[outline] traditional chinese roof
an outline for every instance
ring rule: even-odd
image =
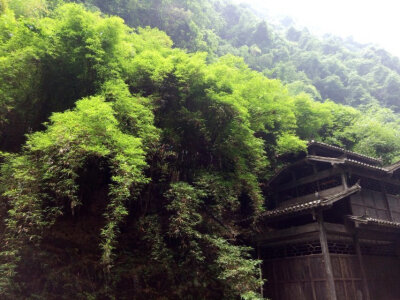
[[[383,160],[368,156],[358,153],[347,150],[343,148],[325,143],[312,140],[308,143],[308,148],[310,149],[311,147],[316,146],[319,148],[323,148],[331,150],[334,150],[351,156],[355,158],[359,158],[363,160],[366,160],[373,164],[382,164],[382,161]]]
[[[370,225],[380,226],[396,228],[400,228],[400,223],[398,222],[389,221],[380,219],[373,218],[366,216],[356,216],[350,215],[352,216],[348,216],[348,219],[354,222],[359,224]]]
[[[357,166],[370,169],[372,170],[379,171],[390,174],[399,169],[400,167],[400,161],[394,164],[384,167],[369,164],[352,159],[344,158],[335,158],[320,156],[307,155],[305,159],[306,160],[311,161],[315,161],[331,163],[332,165],[336,164],[340,164]]]
[[[261,217],[269,218],[296,213],[318,208],[330,207],[332,205],[336,202],[347,197],[348,196],[353,194],[361,190],[361,187],[357,184],[356,184],[349,188],[348,188],[341,192],[336,194],[321,198],[317,200],[295,204],[284,208],[279,208],[265,212]]]
[[[385,167],[385,169],[389,172],[393,172],[399,169],[400,167],[400,161],[398,162],[397,162],[391,165]]]
[[[329,163],[333,165],[337,165],[354,166],[375,171],[381,172],[381,173],[390,175],[394,171],[388,167],[382,167],[375,165],[366,163],[352,159],[348,158],[335,158],[322,156],[312,155],[307,155],[306,157],[290,165],[284,167],[278,170],[272,178],[268,181],[267,185],[269,185],[276,179],[285,171],[291,168],[293,168],[303,163],[308,162],[320,162]],[[398,166],[395,164],[400,169],[400,163],[399,161]]]
[[[389,171],[386,168],[377,166],[375,165],[369,164],[352,159],[344,158],[334,158],[319,156],[308,155],[306,158],[307,160],[312,161],[327,162],[332,164],[332,165],[336,164],[340,164],[357,166],[374,170],[385,172],[385,173]]]

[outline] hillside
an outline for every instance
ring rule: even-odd
[[[190,51],[208,51],[211,59],[228,53],[243,57],[250,67],[270,77],[279,79],[288,84],[289,90],[295,94],[302,90],[311,93],[316,100],[330,99],[335,102],[355,106],[377,104],[398,111],[400,106],[398,99],[400,92],[400,60],[386,51],[370,45],[364,45],[350,39],[345,40],[328,34],[323,40],[315,37],[306,29],[298,30],[290,18],[282,20],[280,24],[270,24],[261,10],[256,11],[246,5],[233,5],[229,1],[213,0],[191,1],[143,1],[109,2],[106,6],[103,1],[87,0],[85,2],[92,9],[96,7],[105,13],[119,15],[131,26],[150,26],[162,29],[172,38],[176,47],[188,49]]]
[[[314,77],[301,72],[295,61],[286,73],[291,79],[283,78],[278,71],[290,62],[283,53],[302,52],[301,42],[289,42],[253,15],[249,9],[230,5],[220,1],[85,1],[86,5],[53,0],[0,0],[0,241],[0,299],[238,299],[259,299],[259,264],[249,238],[256,228],[253,221],[266,209],[265,181],[284,163],[282,156],[304,152],[310,139],[332,143],[391,162],[400,158],[399,121],[397,114],[370,99],[358,104],[369,104],[361,110],[340,103],[356,103],[349,100],[334,102],[313,87],[314,81],[321,76],[320,69],[310,62],[309,68]],[[337,53],[356,54],[344,48]],[[318,50],[325,65],[324,50]]]

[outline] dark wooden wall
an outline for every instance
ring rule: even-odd
[[[295,299],[304,300],[329,300],[326,295],[328,295],[326,274],[322,256],[321,254],[296,257],[284,258],[264,261],[263,269],[264,275],[268,281],[265,286],[265,296],[273,300],[291,300]],[[361,273],[356,255],[339,254],[331,254],[332,265],[335,282],[336,292],[338,300],[364,300]],[[372,298],[376,300],[381,298]]]
[[[398,222],[400,222],[400,197],[396,195],[392,195],[388,194],[387,196],[390,209],[393,220],[393,221]]]
[[[268,281],[265,286],[266,296],[273,300],[310,299],[316,299],[316,295],[322,295],[322,298],[317,299],[326,300],[323,296],[327,294],[327,289],[325,271],[322,261],[322,255],[309,255],[307,256],[286,258],[267,261],[265,261],[263,266],[264,274]]]
[[[371,300],[400,300],[400,258],[393,256],[363,256],[365,268],[366,269],[369,291],[370,289]]]
[[[366,189],[362,189],[361,192],[351,196],[351,202],[353,214],[358,216],[362,216],[366,214],[370,217],[378,219],[386,220],[390,220],[389,212],[384,197],[384,193],[376,191]]]
[[[389,185],[386,189],[387,192],[368,189],[363,187],[360,193],[351,196],[351,201],[352,211],[354,215],[361,216],[365,214],[373,218],[392,221],[396,222],[400,222],[400,196],[391,194],[390,192],[393,192]]]
[[[351,300],[349,299],[360,300],[365,299],[362,283],[362,277],[359,263],[356,255],[349,255],[331,254],[331,259],[334,277],[335,279],[336,294],[338,300]]]

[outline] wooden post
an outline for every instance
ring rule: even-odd
[[[345,190],[348,188],[346,177],[346,176],[345,172],[342,172],[341,175],[342,183],[344,191]]]
[[[291,172],[292,180],[292,181],[294,185],[296,193],[296,198],[300,197],[299,196],[298,189],[297,180],[295,174],[295,172],[293,171]]]
[[[313,173],[314,175],[318,174],[318,172],[317,168],[315,164],[313,164]],[[321,191],[320,190],[319,181],[318,179],[320,179],[319,177],[316,181],[317,188],[317,192]]]
[[[323,257],[324,264],[326,272],[328,287],[328,298],[331,300],[337,300],[335,285],[333,274],[332,266],[330,257],[329,252],[327,241],[326,231],[324,226],[323,219],[322,211],[317,212],[317,221],[319,225],[319,233],[320,241]]]
[[[382,191],[385,203],[385,205],[387,209],[390,221],[393,221],[393,218],[389,204],[388,198],[387,197],[387,193],[385,185],[383,182],[380,182],[381,191]]]
[[[357,233],[355,233],[354,236],[354,244],[360,267],[362,278],[363,283],[364,295],[363,299],[368,300],[370,300],[368,285],[366,274],[364,267],[361,250]]]

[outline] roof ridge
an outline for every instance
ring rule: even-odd
[[[366,167],[378,170],[387,172],[389,171],[387,168],[374,165],[362,162],[354,159],[346,158],[336,158],[324,156],[312,155],[307,155],[306,158],[312,160],[329,162],[334,163],[344,163],[348,162],[354,164],[360,165]]]
[[[394,163],[385,167],[385,169],[386,169],[390,172],[395,170],[400,167],[400,161],[398,161]]]
[[[400,227],[400,223],[398,222],[381,219],[373,218],[370,217],[365,215],[361,216],[349,215],[347,217],[351,220],[355,222],[360,222],[364,224],[373,223],[373,224],[390,226],[391,227]]]
[[[349,154],[360,156],[360,157],[374,161],[378,163],[382,163],[382,159],[378,158],[376,158],[362,154],[357,152],[351,151],[341,147],[333,145],[323,142],[312,140],[310,141],[309,141],[307,145],[309,146],[313,144],[317,144],[328,147],[334,149],[342,151]]]

